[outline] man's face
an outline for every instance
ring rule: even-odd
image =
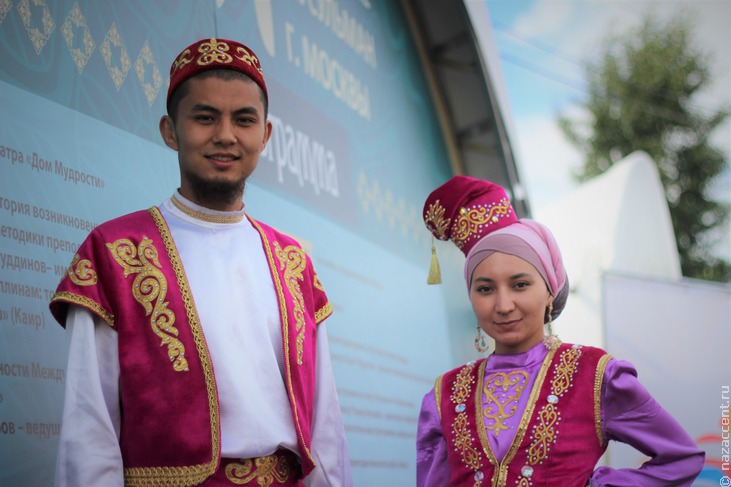
[[[181,100],[174,120],[168,116],[161,118],[160,129],[163,139],[167,145],[178,152],[181,177],[180,194],[199,205],[216,210],[228,211],[241,209],[241,198],[246,180],[256,167],[259,157],[271,135],[271,123],[266,120],[259,87],[253,82],[240,79],[224,80],[214,77],[194,78],[187,81],[187,93]]]

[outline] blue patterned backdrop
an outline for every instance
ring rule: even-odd
[[[427,193],[451,175],[435,112],[399,2],[387,0],[121,1],[0,0],[0,429],[0,486],[51,486],[61,413],[67,346],[66,336],[47,311],[47,303],[78,245],[93,226],[109,218],[162,202],[178,185],[176,154],[162,144],[157,127],[165,102],[169,64],[182,48],[202,37],[235,38],[250,46],[259,55],[270,90],[270,115],[276,129],[244,198],[251,215],[293,234],[307,244],[336,312],[328,323],[334,365],[357,486],[408,486],[414,483],[416,422],[421,399],[438,373],[463,360],[458,348],[450,345],[453,335],[474,330],[459,275],[460,255],[445,245],[439,247],[447,287],[426,287],[431,242],[419,215]]]

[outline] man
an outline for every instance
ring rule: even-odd
[[[160,206],[112,220],[97,227],[82,244],[51,302],[51,312],[71,335],[63,421],[56,471],[56,486],[303,486],[352,486],[346,443],[332,372],[324,323],[333,310],[309,259],[296,241],[247,216],[242,199],[246,181],[253,171],[273,129],[267,119],[268,95],[258,58],[246,46],[226,39],[203,39],[184,49],[171,66],[166,115],[160,121],[161,138],[178,154],[181,182],[179,190]]]

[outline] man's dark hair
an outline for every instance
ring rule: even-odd
[[[192,79],[202,79],[214,77],[225,81],[236,80],[242,80],[249,83],[256,83],[253,79],[242,72],[230,69],[212,69],[200,73],[183,82],[172,94],[167,105],[167,114],[174,120],[176,119],[178,107],[182,99],[188,92],[188,82]],[[257,85],[264,108],[264,118],[268,118],[268,101],[264,94],[263,90]]]

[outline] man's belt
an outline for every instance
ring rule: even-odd
[[[257,487],[298,487],[304,484],[297,482],[302,478],[301,469],[298,458],[293,452],[285,449],[280,449],[270,455],[256,458],[240,459],[222,458],[218,470],[204,486],[232,486]]]

